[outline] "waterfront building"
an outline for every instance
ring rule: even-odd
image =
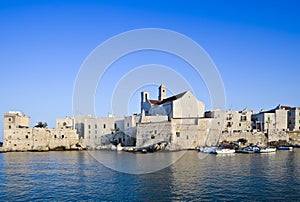
[[[263,110],[256,114],[253,114],[251,118],[253,131],[254,130],[261,132],[267,133],[284,132],[288,130],[288,111],[292,109],[291,107],[278,105],[276,108],[267,111],[263,111]]]
[[[136,115],[129,116],[125,117],[115,117],[111,115],[107,117],[100,118],[89,116],[77,116],[73,118],[67,118],[58,120],[57,126],[65,125],[71,128],[75,128],[78,134],[81,141],[86,147],[94,149],[95,148],[99,148],[113,144],[116,145],[120,144],[123,146],[135,146],[136,142],[136,126],[140,119],[140,116]]]
[[[295,108],[291,108],[288,113],[288,125],[289,131],[300,131],[300,107],[293,107]]]
[[[283,140],[285,141],[289,141],[288,124],[288,113],[290,109],[291,111],[291,107],[278,105],[276,108],[267,111],[263,111],[263,110],[256,114],[253,114],[251,118],[252,124],[252,128],[254,132],[259,132],[264,134],[267,142]]]
[[[217,124],[222,128],[221,132],[224,134],[225,133],[233,133],[250,132],[251,130],[251,117],[254,112],[253,110],[249,110],[245,109],[240,111],[230,110],[214,110],[205,112],[205,117],[208,118],[212,118],[216,119]]]
[[[154,100],[150,99],[150,96],[149,92],[141,92],[141,114],[147,116],[166,115],[170,118],[198,118],[204,116],[204,103],[198,100],[190,91],[186,91],[182,93],[166,98],[166,88],[163,84],[159,88],[158,100]]]
[[[140,121],[137,125],[136,142],[136,147],[141,147],[161,142],[167,142],[170,149],[193,149],[200,145],[205,145],[210,130],[207,130],[210,126],[212,119],[204,118],[204,103],[200,101],[189,91],[188,91],[166,98],[166,87],[162,84],[158,89],[158,100],[154,100],[150,99],[149,92],[141,92],[141,117]]]
[[[30,117],[25,115],[21,112],[10,112],[5,114],[4,115],[4,140],[3,145],[4,151],[32,151],[34,150],[39,151],[43,151],[59,149],[78,149],[78,136],[73,128],[63,127],[53,129],[43,128],[30,128]]]

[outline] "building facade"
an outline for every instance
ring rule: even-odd
[[[289,131],[300,131],[300,109],[299,107],[295,107],[295,108],[290,109],[288,113],[288,125]]]
[[[30,128],[30,117],[25,115],[20,112],[10,112],[4,115],[4,140],[3,145],[4,151],[44,151],[60,149],[80,149],[79,145],[78,136],[73,128],[63,127],[53,129],[43,128]]]

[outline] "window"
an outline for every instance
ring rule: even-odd
[[[97,124],[95,124],[95,129],[97,129]]]
[[[188,134],[186,137],[187,141],[189,138]]]
[[[11,129],[11,125],[9,125],[9,129]]]
[[[227,122],[227,127],[231,127],[232,126],[232,122]]]
[[[157,130],[155,130],[154,133],[157,134]]]
[[[97,131],[95,129],[95,134],[97,134]]]
[[[88,129],[92,128],[90,127],[92,126],[88,125]]]
[[[57,135],[54,135],[55,140],[57,137]]]
[[[241,121],[247,121],[247,117],[245,116],[241,116]]]
[[[8,118],[8,121],[11,122],[11,118]]]
[[[106,128],[106,124],[103,124],[103,128],[105,129]]]
[[[117,125],[118,124],[114,123],[114,128],[117,129]]]
[[[28,135],[26,135],[25,138],[28,139]]]
[[[95,139],[97,139],[97,136],[95,134]]]
[[[88,131],[89,134],[92,132]]]
[[[64,135],[61,136],[63,140],[64,136]]]
[[[153,135],[151,135],[151,139],[155,139],[155,136]]]
[[[127,123],[127,127],[129,127],[129,123]]]
[[[180,137],[180,132],[176,132],[176,136],[179,137]]]
[[[239,123],[239,127],[243,126],[241,125],[243,124]]]

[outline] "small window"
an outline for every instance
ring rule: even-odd
[[[97,136],[95,134],[95,139],[97,139]]]
[[[27,140],[29,136],[27,135],[25,137]]]
[[[11,118],[8,118],[8,121],[11,122]]]
[[[176,132],[176,136],[179,137],[180,137],[180,132]]]
[[[64,135],[62,135],[61,137],[63,140],[64,136]]]
[[[97,129],[97,124],[95,124],[95,129]]]
[[[92,128],[90,127],[92,126],[88,125],[88,129]]]
[[[155,139],[155,136],[153,135],[151,135],[151,139]]]
[[[187,141],[189,138],[188,134],[186,137]]]
[[[116,130],[117,128],[117,124],[115,122],[114,127]]]
[[[15,147],[18,145],[14,144]]]
[[[129,123],[127,123],[127,127],[129,127]]]
[[[241,116],[241,121],[247,121],[247,117],[245,116]]]
[[[227,127],[231,127],[232,126],[232,122],[227,122]]]
[[[55,140],[57,137],[57,135],[54,135]]]
[[[239,127],[243,126],[241,125],[243,124],[239,123]]]
[[[103,124],[103,128],[105,129],[106,128],[106,124]]]
[[[92,131],[88,131],[89,135],[91,132]]]
[[[95,134],[97,134],[97,131],[95,129]]]
[[[155,130],[154,133],[157,134],[157,130]]]
[[[9,125],[9,129],[11,129],[11,125]]]

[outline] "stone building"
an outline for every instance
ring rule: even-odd
[[[291,108],[288,113],[288,125],[289,131],[300,131],[300,108],[298,107],[294,107],[296,108]]]
[[[208,118],[214,118],[216,121],[217,125],[221,127],[222,128],[221,130],[223,134],[226,133],[233,133],[250,132],[252,128],[251,127],[251,117],[254,112],[255,111],[243,109],[245,110],[238,111],[232,110],[217,110],[209,111],[205,112],[205,117]]]
[[[288,114],[291,107],[278,105],[276,108],[266,111],[262,111],[256,114],[253,114],[251,119],[252,121],[252,128],[254,132],[256,132],[264,134],[266,138],[266,142],[277,141],[281,140],[288,141],[289,141],[288,126]]]
[[[162,115],[166,115],[170,118],[195,118],[204,116],[204,103],[200,101],[189,91],[184,92],[168,98],[166,98],[166,88],[163,84],[159,88],[158,100],[154,100],[150,99],[149,92],[141,92],[141,114],[148,116]]]
[[[10,112],[4,115],[4,138],[3,147],[4,151],[43,151],[61,149],[78,149],[78,136],[75,130],[71,128],[66,127],[62,127],[54,129],[42,128],[30,128],[30,117],[25,115],[20,112]]]
[[[136,115],[125,117],[115,117],[111,116],[103,118],[98,118],[90,116],[77,116],[73,118],[60,119],[56,126],[66,125],[71,128],[75,128],[80,138],[82,143],[86,146],[91,149],[99,148],[113,144],[116,145],[120,144],[123,146],[135,146],[136,142],[136,124],[140,121],[140,117]]]
[[[269,133],[284,132],[288,130],[288,112],[291,108],[292,107],[284,106],[280,106],[280,105],[275,108],[267,111],[262,111],[256,114],[253,114],[251,119],[252,121],[252,126],[253,130],[260,131],[265,133]]]
[[[141,92],[141,117],[140,121],[137,125],[136,144],[137,147],[142,147],[162,142],[167,142],[169,145],[169,149],[173,150],[180,149],[193,149],[201,145],[207,144],[207,140],[210,133],[209,129],[212,121],[211,118],[204,119],[204,103],[200,101],[189,91],[184,92],[168,98],[166,96],[166,87],[162,84],[158,90],[158,100],[154,100],[150,99],[149,92]]]

